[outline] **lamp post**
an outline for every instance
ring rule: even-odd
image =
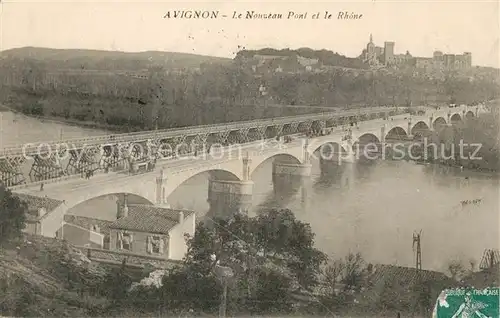
[[[218,278],[220,279],[223,286],[223,291],[221,299],[221,303],[219,309],[219,317],[224,318],[226,317],[227,291],[227,286],[228,280],[234,276],[234,274],[233,270],[229,267],[221,266],[216,264],[215,268],[215,272]]]

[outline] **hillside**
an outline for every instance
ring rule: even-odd
[[[317,60],[317,63],[326,66],[333,66],[360,69],[367,69],[368,65],[364,64],[361,60],[354,58],[347,57],[338,53],[324,49],[320,50],[315,50],[308,48],[300,48],[295,50],[287,49],[278,50],[271,48],[265,48],[258,50],[243,50],[237,53],[235,60],[254,58],[257,56],[294,57],[313,60]]]
[[[25,237],[24,241],[12,246],[4,246],[0,251],[0,288],[2,292],[0,296],[0,314],[16,316],[46,316],[48,312],[50,316],[87,316],[92,307],[99,307],[99,299],[90,296],[82,298],[83,294],[78,292],[79,288],[75,285],[71,286],[68,283],[70,279],[74,279],[78,268],[83,269],[82,261],[78,259],[77,255],[68,250],[61,241],[57,241],[53,239],[42,239],[34,237]],[[95,278],[102,277],[98,270],[89,270],[88,278]]]
[[[51,317],[128,316],[135,316],[134,313],[118,313],[113,309],[110,296],[118,283],[112,280],[116,272],[116,268],[89,261],[78,249],[63,241],[51,238],[36,236],[26,235],[19,241],[1,245],[0,250],[0,316],[35,317]],[[133,278],[138,275],[134,270],[126,269],[128,277]]]
[[[75,49],[57,49],[33,47],[25,47],[7,50],[0,52],[0,61],[6,62],[12,59],[29,59],[43,62],[51,67],[48,69],[80,69],[103,70],[120,70],[137,71],[145,69],[153,65],[169,68],[199,68],[201,64],[208,63],[230,63],[232,59],[216,57],[191,54],[186,53],[151,51],[130,53],[128,52]]]
[[[31,115],[42,116],[79,122],[93,122],[98,126],[121,127],[124,132],[158,128],[170,128],[303,114],[318,111],[309,107],[293,108],[284,105],[305,105],[337,108],[351,106],[446,104],[451,101],[466,104],[498,97],[498,73],[475,70],[471,75],[447,73],[440,77],[433,77],[410,70],[366,70],[358,61],[327,50],[317,51],[305,48],[294,50],[265,49],[257,51],[242,50],[234,60],[180,53],[160,52],[129,53],[85,50],[60,50],[28,47],[0,52],[0,102],[9,108]],[[266,94],[260,92],[264,86]],[[277,105],[284,107],[267,107]]]

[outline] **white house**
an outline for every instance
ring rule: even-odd
[[[110,235],[110,250],[127,252],[131,253],[164,257],[165,259],[182,260],[187,251],[187,243],[185,239],[185,234],[194,235],[195,229],[195,212],[187,210],[178,210],[150,205],[134,204],[124,204],[118,219],[109,225]]]

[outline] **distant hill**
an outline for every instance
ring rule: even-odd
[[[231,63],[232,59],[184,53],[155,51],[137,52],[130,52],[111,51],[76,49],[57,49],[34,47],[23,47],[0,52],[0,61],[7,62],[12,59],[19,59],[23,60],[27,59],[44,62],[49,68],[56,69],[84,69],[107,70],[141,70],[153,66],[162,66],[168,68],[196,68],[203,64],[224,64]]]
[[[237,53],[236,59],[252,58],[257,55],[264,56],[275,56],[298,57],[309,59],[317,59],[320,64],[328,66],[334,66],[350,68],[363,69],[368,68],[368,65],[364,64],[361,60],[344,56],[335,52],[323,49],[321,50],[315,50],[308,48],[300,48],[295,50],[287,49],[278,50],[271,48],[264,48],[259,50],[243,50]]]

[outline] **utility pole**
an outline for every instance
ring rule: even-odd
[[[419,233],[414,233],[413,236],[413,249],[416,253],[416,268],[417,270],[421,270],[422,268],[422,266],[421,261],[422,263],[421,255],[421,234],[422,230],[421,229]]]

